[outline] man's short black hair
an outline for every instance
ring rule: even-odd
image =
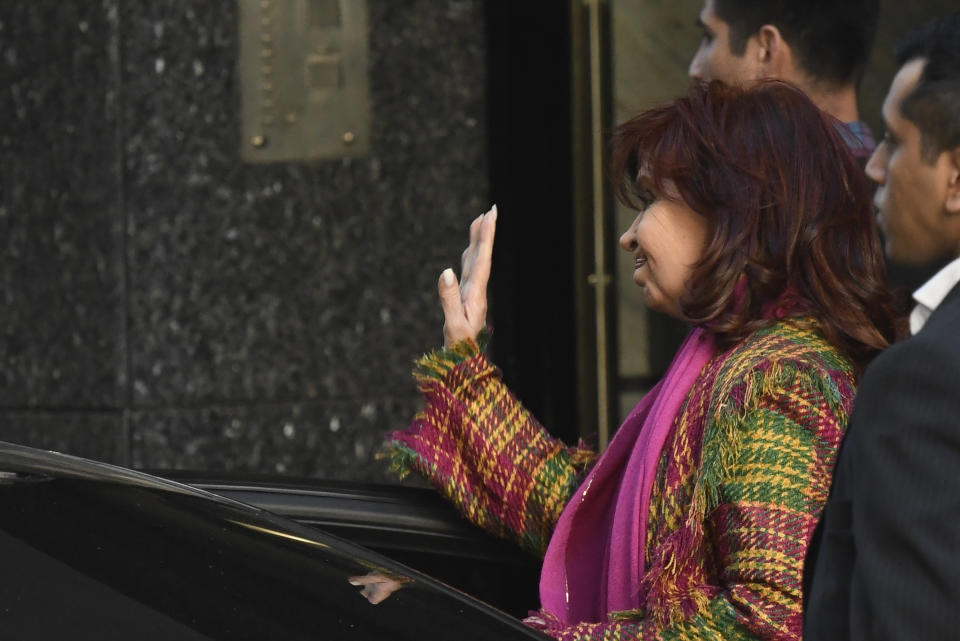
[[[775,25],[797,56],[798,65],[814,81],[832,89],[858,83],[868,61],[876,34],[879,10],[879,0],[714,0],[715,15],[730,26],[730,45],[732,53],[740,56],[745,52],[747,41],[766,24]]]
[[[932,19],[905,35],[895,50],[895,59],[899,66],[918,59],[927,60],[916,87],[901,103],[901,114],[916,125],[921,132],[924,156],[931,162],[943,151],[960,147],[960,10],[944,17]]]

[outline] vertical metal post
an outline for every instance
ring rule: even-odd
[[[610,382],[608,374],[608,333],[607,308],[608,288],[613,279],[606,269],[607,260],[606,245],[609,241],[606,222],[605,199],[604,114],[605,104],[603,92],[603,65],[602,50],[603,40],[602,3],[606,0],[583,0],[589,9],[589,37],[592,183],[594,238],[594,270],[587,280],[595,289],[597,414],[598,446],[601,450],[605,448],[610,439]]]

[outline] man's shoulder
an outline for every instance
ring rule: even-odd
[[[895,383],[915,383],[931,377],[955,376],[955,372],[960,371],[960,296],[952,295],[936,310],[921,330],[916,335],[894,344],[879,355],[866,370],[861,385],[861,394],[881,391]]]

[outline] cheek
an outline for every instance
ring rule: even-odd
[[[665,292],[674,298],[680,298],[685,292],[687,283],[691,274],[690,263],[678,255],[669,267],[669,271],[665,276],[662,284]]]
[[[712,49],[708,64],[711,69],[712,79],[718,80],[727,84],[736,85],[743,83],[745,72],[741,69],[737,60],[719,49],[720,45],[715,45]]]
[[[916,186],[909,180],[909,176],[902,175],[902,167],[893,159],[888,166],[886,183],[883,187],[881,198],[882,214],[888,223],[892,223],[896,226],[902,226],[904,222],[904,204],[916,199]]]
[[[649,281],[656,289],[660,296],[669,299],[676,299],[683,295],[686,283],[690,275],[690,270],[682,249],[676,247],[670,244],[661,247],[654,260],[649,263],[650,267],[648,271]]]
[[[702,257],[706,241],[706,226],[674,224],[657,225],[657,220],[651,217],[649,230],[641,227],[642,241],[652,259],[652,269],[657,272],[659,282],[664,289],[670,291],[680,290],[692,272],[692,268]]]

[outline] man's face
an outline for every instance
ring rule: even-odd
[[[946,207],[951,163],[950,152],[941,152],[932,162],[923,155],[921,131],[900,113],[902,102],[916,87],[926,61],[919,59],[906,63],[895,76],[882,107],[886,133],[867,165],[866,174],[880,185],[875,194],[875,202],[879,210],[878,221],[886,239],[886,253],[892,259],[906,263],[930,263],[956,254],[960,243],[955,217],[948,214]]]
[[[701,43],[689,67],[688,74],[691,78],[704,81],[719,80],[728,84],[746,84],[762,77],[762,70],[759,65],[754,50],[758,45],[755,38],[748,39],[746,51],[741,55],[733,54],[730,45],[730,25],[715,15],[714,0],[705,0],[697,22],[702,31]]]

